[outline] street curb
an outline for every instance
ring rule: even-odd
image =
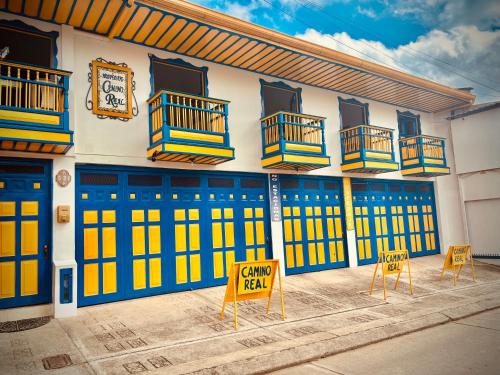
[[[488,299],[471,304],[437,312],[404,322],[392,323],[384,326],[307,344],[263,355],[199,370],[188,373],[194,375],[217,374],[263,374],[299,365],[373,344],[448,323],[484,312],[495,309],[500,307],[500,303]]]

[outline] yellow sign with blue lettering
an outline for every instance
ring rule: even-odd
[[[446,270],[453,270],[453,278],[454,284],[455,286],[457,281],[463,267],[467,262],[469,260],[471,267],[473,279],[475,282],[475,271],[471,249],[470,245],[457,245],[453,246],[449,246],[447,254],[445,259],[440,277],[440,280],[442,280]]]
[[[282,319],[285,319],[284,301],[281,280],[279,260],[267,260],[263,261],[241,262],[234,263],[230,273],[220,316],[220,320],[223,320],[225,307],[227,302],[234,302],[234,328],[238,329],[237,310],[237,302],[244,300],[259,299],[268,298],[266,313],[268,313],[270,308],[273,288],[276,274],[278,274],[280,298],[282,314]]]
[[[412,296],[413,291],[410,267],[409,255],[407,250],[387,250],[382,252],[379,252],[379,256],[376,265],[372,280],[370,291],[370,295],[372,294],[379,265],[381,265],[384,293],[384,301],[387,297],[386,282],[385,275],[397,274],[398,275],[395,283],[394,290],[397,288],[400,278],[402,272],[403,272],[405,263],[407,266],[409,279],[410,293]]]

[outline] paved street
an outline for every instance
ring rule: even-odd
[[[453,322],[360,348],[306,364],[273,372],[272,375],[301,375],[340,374],[344,375],[381,374],[439,374],[443,375],[450,374],[498,374],[500,367],[500,308]]]
[[[304,274],[284,278],[286,320],[282,322],[279,310],[279,292],[273,295],[271,314],[265,315],[265,300],[239,302],[240,329],[235,333],[232,324],[232,305],[227,306],[225,319],[219,322],[218,317],[224,293],[224,287],[205,289],[80,308],[76,317],[54,320],[38,328],[14,333],[0,333],[0,374],[136,374],[238,374],[263,373],[320,359],[352,349],[434,326],[441,326],[432,338],[439,350],[426,354],[429,344],[422,342],[414,348],[401,344],[406,351],[395,357],[399,359],[388,363],[395,369],[404,363],[435,363],[436,359],[455,362],[454,358],[460,358],[460,352],[451,353],[445,341],[449,327],[459,327],[451,335],[459,346],[470,347],[461,341],[464,336],[481,350],[498,347],[498,341],[488,341],[498,320],[487,323],[474,316],[458,323],[443,324],[485,311],[500,307],[500,267],[478,263],[476,269],[478,280],[473,282],[469,266],[464,269],[455,288],[450,273],[440,282],[439,275],[443,260],[442,255],[412,259],[414,294],[410,296],[407,274],[403,274],[398,289],[393,291],[395,277],[388,277],[388,299],[384,302],[381,277],[376,280],[376,289],[371,297],[368,292],[375,265]],[[337,368],[340,372],[376,370],[381,357],[374,353],[365,360],[348,360],[349,365],[369,367]],[[69,366],[56,370],[45,370],[43,363],[48,358],[65,353],[70,357]],[[485,329],[466,325],[489,325]],[[0,323],[0,329],[7,327],[9,323]],[[473,332],[484,332],[476,337]],[[359,351],[340,355],[348,356]]]

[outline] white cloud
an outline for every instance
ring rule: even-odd
[[[357,12],[361,14],[370,18],[376,18],[377,15],[375,11],[371,8],[364,8],[358,5],[356,9],[357,9]]]
[[[347,33],[324,34],[314,29],[307,29],[304,33],[296,35],[297,37],[337,50],[401,70],[454,87],[474,87],[474,93],[478,95],[477,102],[500,100],[500,93],[487,89],[452,72],[456,71],[465,76],[500,90],[500,54],[494,52],[500,50],[500,30],[492,31],[481,31],[475,26],[456,26],[447,31],[433,30],[426,34],[419,37],[416,41],[394,48],[388,48],[380,42],[361,39],[354,39]]]

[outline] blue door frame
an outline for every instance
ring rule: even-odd
[[[52,164],[51,160],[29,159],[0,158],[0,236],[2,240],[0,244],[0,271],[2,275],[0,283],[0,308],[16,307],[47,303],[51,303],[52,295],[52,266],[51,262],[52,218],[51,180]]]
[[[271,258],[269,226],[267,175],[169,170],[165,169],[83,165],[77,166],[76,187],[76,257],[78,265],[78,305],[81,306],[225,284],[232,262],[250,259]],[[130,185],[129,176],[140,176],[138,184]],[[107,229],[112,235],[105,238],[104,230],[109,227],[114,229]],[[88,184],[89,175],[94,184]]]

